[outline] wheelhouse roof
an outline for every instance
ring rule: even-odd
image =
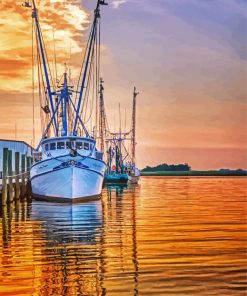
[[[72,141],[78,140],[79,141],[85,141],[93,143],[95,143],[95,139],[86,137],[70,136],[63,136],[61,137],[54,137],[45,139],[42,141],[42,145],[50,142],[57,142],[69,140]]]

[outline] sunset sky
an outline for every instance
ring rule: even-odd
[[[141,92],[138,98],[137,138],[138,144],[137,153],[139,167],[164,163],[188,163],[195,169],[240,168],[247,168],[247,152],[246,69],[246,41],[247,13],[245,0],[109,0],[109,6],[102,8],[102,73],[105,83],[105,97],[110,126],[114,129],[118,121],[118,105],[120,101],[122,110],[127,109],[127,118],[130,122],[133,86]],[[32,138],[31,53],[31,11],[21,6],[22,1],[2,0],[0,6],[0,138],[24,140],[31,144]],[[44,33],[47,48],[52,62],[52,38],[54,28],[60,75],[65,62],[71,66],[73,76],[77,77],[92,15],[97,0],[43,0],[37,2],[39,9],[41,26]],[[39,105],[36,100],[35,141],[36,145],[40,137]]]

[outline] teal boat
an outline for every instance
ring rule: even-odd
[[[121,149],[121,142],[122,140],[120,136],[117,141],[113,141],[107,152],[107,170],[105,175],[104,182],[107,184],[127,184],[130,179],[130,177],[127,173],[126,169],[123,162],[123,157]]]
[[[105,183],[110,184],[127,184],[130,179],[129,175],[127,174],[115,173],[111,173],[113,174],[106,174],[105,177]]]

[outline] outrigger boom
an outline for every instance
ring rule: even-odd
[[[35,0],[33,0],[31,5],[29,1],[25,1],[23,4],[24,7],[32,8],[32,17],[35,21],[37,36],[37,45],[39,52],[38,54],[42,61],[43,70],[46,84],[45,87],[47,95],[48,94],[50,109],[49,106],[45,106],[49,113],[51,107],[51,117],[50,122],[47,126],[47,128],[43,134],[42,139],[45,138],[52,124],[54,126],[55,132],[55,136],[59,136],[59,132],[64,136],[65,135],[71,134],[76,136],[77,134],[78,123],[80,123],[84,132],[87,137],[89,137],[89,133],[83,122],[80,117],[83,98],[86,83],[88,75],[89,64],[92,59],[94,54],[93,50],[96,40],[97,34],[99,34],[98,25],[99,27],[100,11],[100,5],[109,5],[103,0],[98,0],[94,14],[94,18],[92,27],[88,42],[87,51],[86,49],[85,59],[82,64],[81,73],[83,72],[82,78],[80,83],[80,77],[78,83],[79,88],[75,91],[71,89],[68,85],[67,80],[67,74],[65,70],[64,76],[63,89],[58,91],[52,90],[51,83],[49,77],[51,77],[50,69],[47,58],[44,41],[42,36],[40,24],[39,25],[38,9],[37,11]],[[67,106],[70,102],[72,107],[74,111],[74,119],[69,125],[73,127],[72,130],[68,130]],[[62,106],[62,129],[63,130],[59,131],[59,124],[58,126],[57,116],[56,116],[60,106]],[[74,104],[71,98],[71,93],[73,92],[79,94],[78,100],[77,104]],[[59,97],[59,99],[56,103],[56,97]],[[40,143],[38,144],[37,150],[39,149]]]

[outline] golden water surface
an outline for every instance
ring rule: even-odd
[[[60,204],[34,201],[30,204],[24,203],[14,204],[6,209],[2,209],[0,222],[0,295],[170,295],[205,296],[203,295],[232,296],[247,295],[247,178],[184,177],[143,177],[139,186],[126,188],[118,187],[104,188],[101,200],[77,205]]]

